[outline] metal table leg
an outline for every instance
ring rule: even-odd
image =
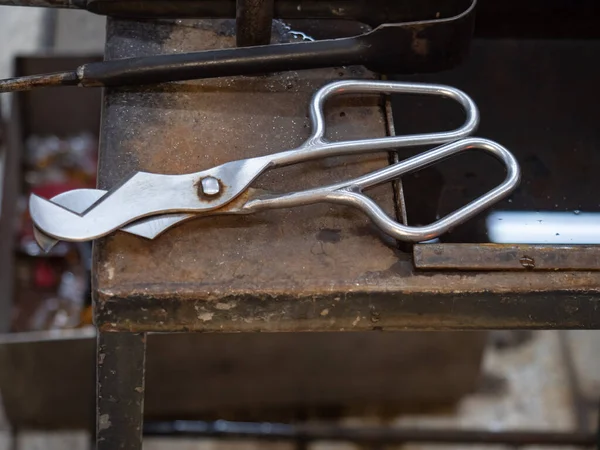
[[[142,446],[143,412],[144,398],[145,370],[146,334],[99,332],[97,344],[97,377],[96,450],[141,450]]]

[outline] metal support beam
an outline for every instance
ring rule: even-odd
[[[146,335],[129,333],[99,333],[97,344],[97,418],[96,428],[97,450],[141,450],[142,446],[143,409],[144,400]]]
[[[236,43],[238,47],[258,45],[269,45],[271,38],[271,31],[274,9],[274,0],[236,0]]]

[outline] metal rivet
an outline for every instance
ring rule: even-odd
[[[218,179],[209,176],[201,180],[202,190],[203,193],[208,196],[218,195],[220,191],[220,184]]]

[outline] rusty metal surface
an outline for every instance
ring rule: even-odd
[[[0,92],[11,92],[26,91],[41,87],[56,86],[72,86],[80,83],[76,73],[71,71],[59,72],[46,74],[25,76],[13,79],[13,78],[2,80],[0,80]]]
[[[287,211],[275,211],[250,217],[220,217],[186,223],[152,242],[119,233],[96,243],[94,292],[97,324],[103,331],[191,331],[267,331],[519,328],[600,328],[599,272],[475,272],[415,273],[410,256],[397,250],[395,243],[384,240],[360,214],[341,207],[317,206]],[[293,146],[307,137],[306,105],[312,91],[331,79],[373,76],[355,67],[248,78],[206,80],[151,89],[106,90],[99,178],[101,188],[109,187],[134,169],[175,173],[195,171],[233,159],[257,155]],[[212,46],[233,44],[233,23],[223,22],[220,33],[212,33],[199,23],[153,25],[113,20],[109,21],[107,53],[110,58],[188,50],[199,42]],[[281,191],[341,179],[387,164],[387,155],[356,158],[338,158],[275,171],[260,179],[260,186]],[[328,119],[336,135],[347,137],[385,134],[385,120],[374,97],[329,105]],[[393,214],[392,187],[383,185],[373,194]],[[438,199],[423,198],[417,204],[425,205]]]
[[[222,217],[192,221],[172,230],[153,242],[119,233],[97,243],[95,251],[95,289],[99,326],[103,326],[104,312],[118,313],[107,305],[136,293],[137,287],[166,289],[174,299],[183,300],[189,287],[199,298],[234,291],[240,286],[260,297],[281,291],[336,289],[336,285],[353,284],[361,272],[381,270],[396,244],[382,237],[364,216],[347,208],[317,205],[285,211],[271,211],[248,217]],[[313,92],[328,81],[347,78],[374,78],[362,68],[351,67],[287,73],[261,77],[225,78],[169,85],[149,89],[107,90],[104,107],[98,187],[106,188],[134,170],[174,173],[192,172],[233,160],[295,147],[309,135],[308,102]],[[234,46],[233,21],[224,21],[213,31],[207,22],[184,22],[180,25],[111,20],[108,27],[107,58],[190,50],[202,41],[206,47]],[[388,164],[388,154],[382,154],[326,159],[273,171],[258,179],[257,187],[283,191],[319,185],[356,176]],[[326,116],[332,139],[383,136],[386,132],[385,120],[378,96],[333,99],[327,106]],[[373,196],[392,216],[394,212],[391,186],[382,186],[372,191]],[[205,317],[201,303],[193,317]],[[365,261],[358,270],[354,267],[357,260]],[[289,39],[287,35],[278,35],[278,40]],[[166,322],[150,317],[149,322]]]
[[[600,323],[596,277],[581,276],[565,273],[563,277],[532,277],[542,272],[533,272],[526,275],[518,273],[520,279],[508,276],[491,276],[484,274],[441,276],[435,273],[428,276],[405,275],[397,277],[394,285],[390,284],[390,277],[369,280],[381,286],[347,287],[348,292],[343,292],[338,285],[329,291],[287,292],[276,290],[263,295],[254,291],[208,294],[191,291],[168,292],[164,285],[161,290],[148,289],[122,293],[120,297],[105,298],[100,301],[96,321],[103,331],[135,330],[166,331],[240,332],[275,331],[351,331],[372,330],[379,331],[408,330],[537,329],[599,329]],[[422,292],[414,292],[408,284],[414,279],[431,282]],[[523,283],[523,292],[512,290],[516,282]],[[536,290],[531,292],[524,287],[531,280]],[[457,292],[450,292],[454,282]]]
[[[533,245],[489,244],[418,244],[414,246],[413,253],[415,267],[419,269],[427,269],[480,270],[600,270],[600,246],[575,246],[559,245],[555,246]]]

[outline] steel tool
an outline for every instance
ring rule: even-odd
[[[440,10],[431,9],[432,16],[424,20],[399,23],[385,23],[366,33],[352,37],[306,42],[287,43],[201,51],[197,52],[111,60],[86,64],[69,71],[0,80],[0,92],[29,90],[33,88],[55,86],[77,86],[86,87],[138,85],[216,77],[258,74],[283,71],[354,65],[363,65],[376,72],[400,74],[404,73],[433,72],[451,68],[462,61],[468,49],[472,34],[476,0],[462,0],[450,3],[460,8],[451,10],[456,15],[448,16],[440,15],[449,10],[442,5],[448,1],[439,1]]]
[[[434,238],[465,221],[507,195],[517,186],[520,176],[519,166],[510,152],[495,142],[478,138],[466,138],[478,127],[479,115],[475,104],[465,93],[452,87],[431,84],[373,81],[339,81],[327,85],[316,92],[310,105],[312,135],[298,148],[274,154],[234,161],[196,173],[180,175],[166,175],[137,172],[107,192],[96,190],[75,190],[61,195],[51,201],[35,195],[31,195],[29,206],[41,247],[48,248],[54,242],[49,238],[71,241],[85,241],[105,236],[119,229],[148,238],[153,238],[175,224],[192,217],[226,214],[248,214],[268,209],[294,207],[321,202],[338,203],[360,209],[384,232],[397,239],[416,242]],[[362,191],[427,166],[459,152],[475,149],[486,151],[501,161],[506,166],[507,176],[503,183],[472,202],[428,226],[413,227],[397,223],[368,197]],[[449,131],[348,141],[331,142],[325,139],[324,102],[333,95],[351,93],[398,93],[436,95],[450,98],[459,103],[466,111],[466,120],[460,128]],[[311,160],[340,155],[369,153],[395,148],[446,143],[444,145],[354,179],[303,191],[281,194],[272,194],[248,186],[259,176],[267,170]]]

